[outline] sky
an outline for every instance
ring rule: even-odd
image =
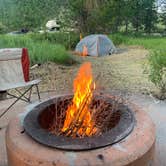
[[[166,0],[158,0],[159,3],[166,3]]]
[[[158,12],[161,13],[162,13],[162,9],[164,4],[166,5],[166,0],[158,0]]]

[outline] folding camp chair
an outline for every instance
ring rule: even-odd
[[[28,54],[28,50],[25,48],[11,48],[9,49],[0,49],[0,92],[2,92],[6,91],[9,96],[16,98],[16,99],[4,112],[0,113],[0,118],[16,103],[20,100],[27,102],[31,102],[31,98],[32,88],[35,87],[36,87],[37,92],[39,100],[40,100],[40,95],[38,87],[40,80],[34,80],[30,81],[29,78],[29,72],[30,64]],[[18,95],[10,93],[11,92],[8,91],[12,89],[15,90],[18,94]],[[24,91],[20,91],[19,89],[21,88],[25,88]],[[26,97],[27,93],[29,93],[28,98],[27,95]]]

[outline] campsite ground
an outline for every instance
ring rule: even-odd
[[[141,109],[145,111],[150,115],[156,126],[156,151],[155,155],[154,162],[151,166],[165,166],[166,164],[165,156],[166,152],[166,139],[165,141],[166,134],[165,127],[166,113],[165,115],[166,102],[162,101],[154,102],[153,98],[149,96],[145,95],[134,94],[130,94],[125,96],[129,101],[138,105]],[[29,105],[26,103],[21,101],[14,106],[16,107],[12,107],[10,111],[1,119],[0,123],[0,127],[2,127],[2,130],[0,130],[0,166],[7,166],[7,157],[5,145],[5,132],[8,124],[11,119],[14,118],[22,113],[28,108],[32,107],[34,105]],[[41,95],[42,101],[58,94],[55,92],[48,92],[46,93],[42,93]],[[1,105],[0,111],[2,111],[14,100],[12,99],[8,99],[10,100],[0,101],[0,105]],[[35,101],[37,97],[36,95],[33,95],[33,101]],[[115,92],[118,93],[120,92]]]
[[[155,163],[151,165],[154,166],[158,165],[162,166],[166,165],[165,157],[164,155],[166,151],[165,130],[165,109],[166,105],[165,101],[157,101],[152,97],[148,95],[150,91],[155,90],[154,86],[148,79],[148,74],[144,71],[146,71],[145,65],[147,62],[147,58],[149,51],[139,46],[131,46],[127,47],[125,46],[121,46],[118,54],[115,54],[111,56],[99,57],[74,57],[81,63],[74,65],[70,66],[58,65],[52,62],[46,63],[42,65],[31,70],[31,76],[37,78],[41,78],[40,91],[47,93],[42,93],[42,100],[47,99],[64,91],[72,91],[73,80],[82,62],[90,61],[92,63],[92,67],[94,78],[98,78],[97,81],[97,88],[109,90],[112,94],[116,93],[121,94],[130,101],[137,104],[151,116],[156,126],[157,135],[156,140],[156,148]],[[24,111],[26,106],[25,103],[19,102],[2,118],[0,122],[0,126],[3,127],[0,131],[0,166],[7,166],[7,159],[5,145],[5,133],[6,127],[10,120],[16,116]],[[0,111],[6,108],[13,99],[9,99],[11,100],[0,101],[1,106]],[[32,96],[36,98],[36,94]]]
[[[31,71],[32,75],[36,78],[41,78],[42,80],[40,89],[44,92],[51,91],[55,91],[59,92],[64,91],[72,91],[72,86],[73,80],[76,75],[81,63],[88,61],[92,62],[92,67],[94,78],[97,78],[97,88],[100,89],[118,90],[135,93],[139,92],[144,93],[148,93],[153,90],[154,92],[155,88],[154,86],[148,79],[148,75],[146,72],[147,68],[147,58],[149,51],[139,46],[128,46],[130,47],[121,46],[118,53],[110,56],[100,57],[76,57],[80,64],[69,66],[56,65],[51,62],[40,66],[36,68]]]

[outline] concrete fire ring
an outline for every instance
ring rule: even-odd
[[[6,133],[6,144],[8,160],[8,165],[11,166],[147,166],[152,165],[155,148],[155,127],[153,123],[148,114],[137,107],[131,104],[130,108],[134,111],[136,122],[135,128],[131,134],[121,141],[111,146],[107,146],[107,147],[94,150],[76,152],[59,150],[58,149],[50,148],[40,144],[32,139],[25,133],[20,121],[19,117],[14,118],[9,124]]]

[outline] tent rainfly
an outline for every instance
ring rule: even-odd
[[[98,34],[100,35],[90,35],[82,39],[77,45],[75,51],[78,53],[83,53],[84,47],[86,47],[88,51],[88,55],[91,56],[103,56],[110,55],[117,52],[117,50],[112,41],[105,35]]]

